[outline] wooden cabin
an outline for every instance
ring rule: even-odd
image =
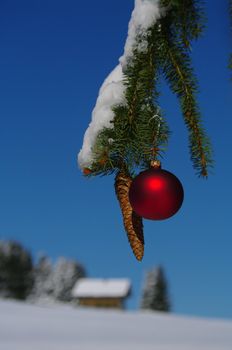
[[[91,307],[124,309],[124,307],[126,298],[130,295],[131,291],[131,282],[127,279],[114,279],[80,278],[76,283],[73,288],[72,293],[73,298],[77,301],[78,305]]]

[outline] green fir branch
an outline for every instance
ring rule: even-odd
[[[208,177],[208,169],[212,164],[211,148],[209,140],[202,126],[201,116],[196,97],[198,90],[198,85],[191,63],[189,53],[185,46],[177,40],[175,35],[176,33],[171,30],[171,23],[167,15],[161,22],[162,30],[160,37],[162,49],[160,53],[160,62],[164,76],[169,84],[172,91],[176,94],[179,99],[183,114],[185,123],[189,132],[189,145],[192,162],[194,167],[199,175],[204,177]]]
[[[161,6],[164,7],[164,12],[170,17],[168,18],[172,17],[172,29],[178,32],[179,39],[186,48],[190,46],[191,41],[198,39],[201,34],[202,34],[205,27],[206,17],[205,18],[204,5],[203,7],[204,1],[202,0],[161,0]]]
[[[137,38],[137,44],[133,52],[133,56],[124,73],[125,77],[124,82],[126,88],[125,92],[126,106],[119,105],[112,108],[115,116],[112,122],[112,128],[106,128],[101,131],[98,136],[94,148],[95,161],[91,167],[92,175],[105,175],[120,170],[126,171],[131,176],[137,168],[148,168],[151,160],[160,156],[167,142],[169,133],[167,126],[161,115],[156,103],[158,94],[155,89],[155,82],[157,74],[157,70],[154,59],[155,55],[154,32],[157,28],[154,28],[148,31],[148,48],[146,52],[141,52],[137,48],[144,38],[140,37]],[[114,140],[109,144],[108,139]]]
[[[164,16],[151,28],[149,28],[145,34],[137,35],[135,48],[129,62],[124,70],[124,80],[126,105],[113,106],[114,117],[111,128],[105,128],[98,134],[96,142],[93,148],[94,156],[94,161],[91,167],[91,175],[105,175],[119,171],[123,171],[132,176],[137,168],[148,169],[151,160],[162,156],[168,142],[169,132],[167,125],[158,107],[158,95],[157,86],[160,73],[164,75],[173,92],[178,96],[187,128],[189,132],[189,145],[192,162],[199,175],[207,177],[209,168],[212,164],[211,146],[202,124],[200,111],[197,101],[198,84],[191,64],[190,55],[191,42],[199,37],[203,30],[205,20],[201,0],[160,0],[161,5]],[[139,45],[143,43],[147,39],[147,50],[140,50]]]

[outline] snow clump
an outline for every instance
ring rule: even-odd
[[[149,28],[152,27],[161,16],[162,10],[159,5],[159,0],[135,0],[135,5],[129,24],[127,37],[124,49],[124,54],[119,58],[119,63],[108,76],[103,83],[100,89],[96,104],[92,112],[92,120],[84,135],[83,145],[78,155],[78,162],[81,169],[88,168],[90,167],[94,160],[93,150],[97,136],[103,128],[113,128],[111,121],[114,119],[114,114],[112,108],[117,105],[126,105],[125,92],[125,86],[123,83],[124,72],[133,55],[133,51],[136,46],[137,45],[137,50],[144,52],[146,51],[148,46],[147,37]],[[139,44],[136,44],[136,40],[137,36],[144,39]]]

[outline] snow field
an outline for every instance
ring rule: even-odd
[[[0,302],[0,350],[111,350],[208,350],[232,350],[232,322],[230,321],[190,318],[150,312],[130,312],[103,310],[83,309],[60,305],[56,305],[44,307],[9,301],[1,301]]]

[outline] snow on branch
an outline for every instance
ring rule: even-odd
[[[128,32],[123,54],[120,58],[118,64],[105,80],[99,91],[99,94],[94,108],[92,112],[92,120],[84,135],[83,145],[78,155],[78,161],[80,168],[90,167],[93,161],[93,148],[98,134],[104,127],[108,128],[112,127],[112,123],[110,123],[114,118],[114,114],[111,108],[117,105],[126,105],[125,93],[125,86],[123,83],[123,73],[128,63],[133,55],[133,51],[136,45],[136,36],[144,37],[144,39],[137,48],[141,51],[147,50],[146,32],[161,16],[161,9],[159,6],[159,0],[135,0],[135,6],[129,23]]]

